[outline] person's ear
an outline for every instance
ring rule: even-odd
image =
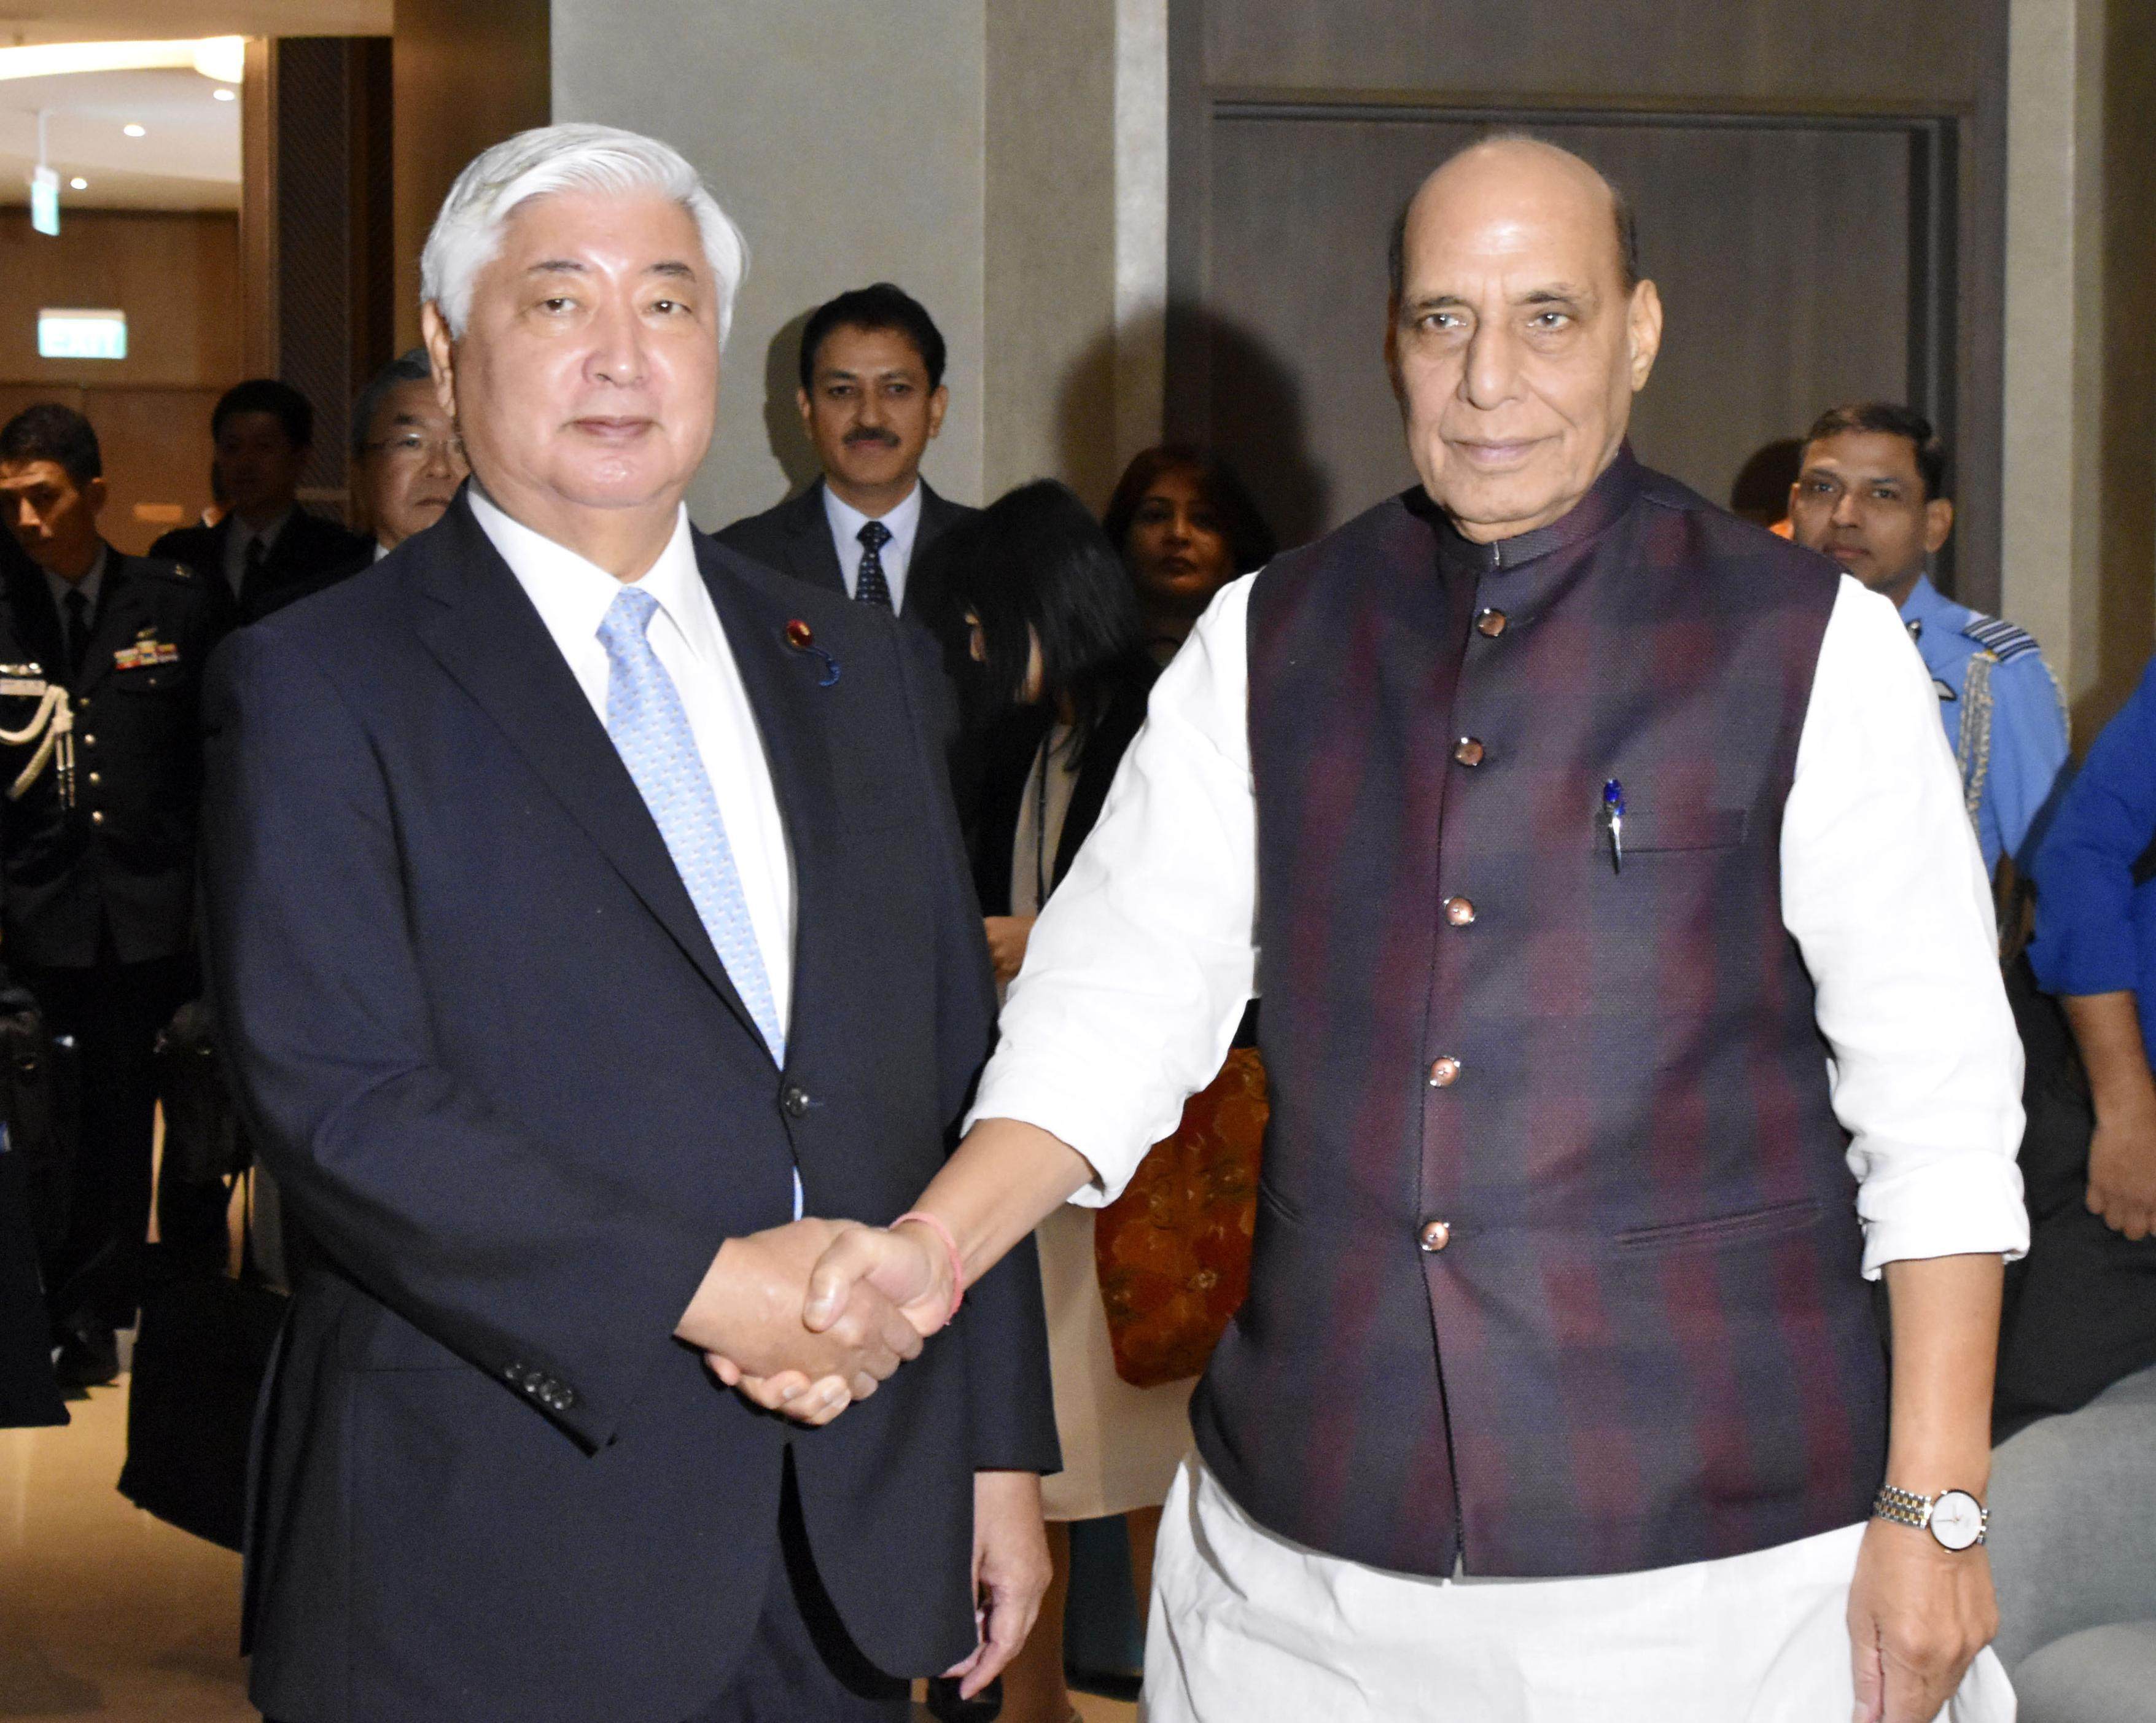
[[[1663,328],[1663,310],[1656,287],[1651,280],[1641,280],[1633,290],[1628,308],[1628,336],[1630,346],[1630,387],[1635,394],[1645,387],[1658,356]]]
[[[1399,361],[1399,320],[1400,306],[1397,296],[1389,296],[1382,346],[1384,367],[1397,403],[1404,410],[1406,398]]]
[[[797,386],[796,395],[797,406],[804,429],[814,442],[814,425],[813,403],[807,389]]]
[[[1928,555],[1935,554],[1945,545],[1951,533],[1954,515],[1953,505],[1949,499],[1936,498],[1927,502],[1925,511],[1924,548]]]
[[[91,479],[80,488],[87,515],[94,520],[100,515],[105,505],[109,494],[106,479],[101,475]]]
[[[433,383],[439,404],[454,426],[458,423],[454,346],[446,320],[437,305],[431,300],[422,305],[422,341],[428,351]]]
[[[932,440],[938,436],[948,405],[948,387],[940,384],[931,393],[928,403],[927,435]]]

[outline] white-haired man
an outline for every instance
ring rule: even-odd
[[[901,1718],[909,1677],[958,1665],[983,1685],[1023,1639],[1046,1577],[1036,1474],[1056,1464],[1035,1270],[977,1289],[946,1352],[876,1391],[918,1344],[910,1323],[870,1295],[827,1337],[799,1319],[808,1269],[834,1228],[806,1212],[891,1221],[933,1168],[988,1038],[993,993],[938,764],[937,670],[890,616],[759,569],[689,529],[680,499],[706,448],[742,242],[680,156],[647,138],[563,126],[519,136],[475,160],[449,192],[422,264],[431,367],[474,475],[439,526],[221,655],[211,695],[212,967],[243,1090],[308,1252],[260,1432],[249,1582],[256,1703],[290,1723]],[[772,1418],[712,1380],[706,1352],[836,1382],[834,1407],[875,1397],[824,1430]]]

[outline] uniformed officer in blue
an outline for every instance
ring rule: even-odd
[[[1893,599],[1932,676],[1987,869],[1995,875],[2005,856],[2024,878],[2063,779],[2069,751],[2068,720],[2059,689],[2035,638],[2019,628],[1953,602],[1938,591],[1926,572],[1928,559],[1943,546],[1952,529],[1953,508],[1946,490],[1946,454],[1929,421],[1905,406],[1868,402],[1835,408],[1821,415],[1807,435],[1789,510],[1795,541],[1828,555],[1867,587]]]

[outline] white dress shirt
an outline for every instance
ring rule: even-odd
[[[235,598],[240,595],[246,572],[246,551],[252,542],[260,541],[264,561],[274,550],[275,542],[298,510],[289,509],[274,522],[258,529],[234,513],[230,518],[232,531],[227,536],[224,551],[224,577]]]
[[[731,647],[696,565],[685,507],[664,551],[637,584],[659,602],[646,635],[681,700],[696,747],[716,797],[779,1020],[790,1022],[795,894],[790,855],[767,758]],[[474,484],[469,492],[473,514],[534,606],[602,725],[605,723],[609,663],[598,632],[623,585],[613,575],[507,515]]]
[[[867,551],[858,536],[863,526],[874,517],[892,535],[880,548],[880,560],[895,612],[903,609],[907,573],[922,509],[922,486],[917,478],[905,500],[881,517],[867,516],[839,498],[827,480],[822,488],[825,514],[847,592],[850,597],[857,593],[860,567]]]
[[[2022,1053],[1998,972],[1993,907],[1927,674],[1891,603],[1844,577],[1822,641],[1780,839],[1783,918],[1813,976],[1835,1113],[1848,1132],[1869,1276],[1895,1259],[2026,1250],[2027,1224],[2018,1168]],[[1128,751],[1089,841],[1034,927],[971,1117],[1014,1117],[1045,1128],[1087,1157],[1099,1177],[1071,1200],[1100,1205],[1119,1193],[1149,1146],[1173,1132],[1186,1099],[1217,1074],[1254,984],[1256,813],[1247,727],[1246,620],[1250,580],[1224,588],[1154,689],[1147,723]]]

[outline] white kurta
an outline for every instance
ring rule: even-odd
[[[1625,1718],[1842,1721],[1849,1714],[1848,1644],[1840,1622],[1861,1528],[1685,1569],[1570,1580],[1455,1584],[1380,1572],[1291,1546],[1258,1526],[1199,1471],[1178,1482],[1158,1549],[1147,1686],[1160,1723],[1471,1719],[1476,1723],[1612,1723]],[[1990,898],[1927,675],[1891,604],[1844,578],[1822,640],[1781,833],[1782,915],[1813,977],[1835,1114],[1848,1132],[1868,1276],[1893,1260],[2027,1249],[2018,1168],[2022,1055],[1998,973]],[[1036,926],[972,1116],[1018,1118],[1047,1130],[1086,1156],[1098,1178],[1072,1201],[1097,1206],[1118,1194],[1147,1146],[1173,1129],[1185,1099],[1217,1072],[1255,981],[1255,813],[1248,733],[1247,579],[1224,588],[1163,676],[1089,843]],[[2013,1707],[1994,1662],[1974,1673],[1963,1723],[2001,1723]],[[1952,1480],[1896,1480],[1937,1490]]]
[[[1257,1526],[1194,1455],[1170,1493],[1157,1551],[1142,1717],[1148,1723],[1847,1723],[1855,1703],[1845,1606],[1862,1526],[1851,1526],[1744,1556],[1644,1572],[1570,1580],[1457,1582],[1385,1572],[1304,1549]],[[2015,1696],[1999,1659],[1987,1649],[1972,1666],[1946,1713],[1950,1723],[2013,1723]]]
[[[1065,1204],[1034,1229],[1049,1340],[1054,1404],[1063,1469],[1042,1479],[1043,1512],[1053,1522],[1092,1519],[1162,1505],[1190,1443],[1188,1403],[1197,1378],[1144,1387],[1133,1386],[1117,1373],[1097,1268],[1094,1211]],[[1013,849],[1011,907],[1016,915],[1036,914],[1053,870],[1076,781],[1067,726],[1057,725],[1045,741],[1024,787]]]

